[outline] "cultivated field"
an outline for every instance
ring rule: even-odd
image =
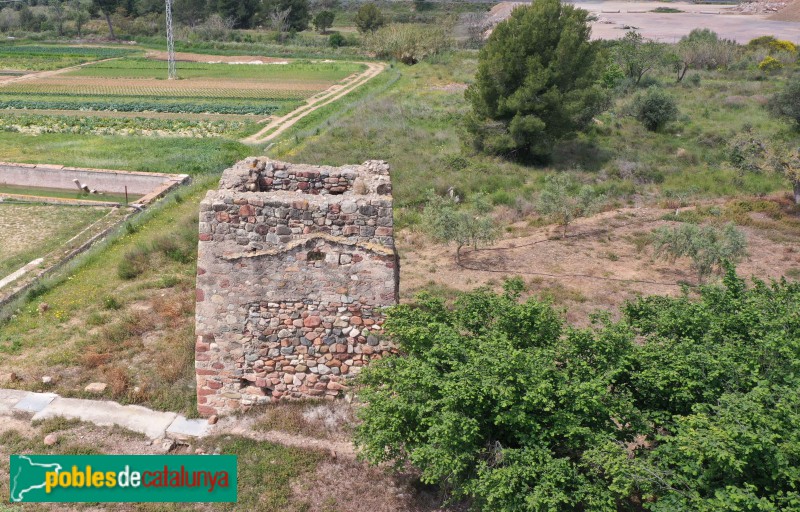
[[[0,48],[0,67],[9,78],[0,79],[0,109],[6,110],[0,129],[35,135],[45,133],[198,137],[221,137],[239,138],[255,131],[255,124],[266,120],[265,116],[286,114],[304,103],[307,99],[325,91],[348,77],[366,69],[363,64],[343,62],[281,61],[243,57],[208,59],[189,54],[180,54],[179,80],[166,80],[166,64],[157,52],[145,57],[126,49],[19,45]],[[155,114],[171,114],[167,120]],[[29,73],[38,70],[48,70],[40,73]]]

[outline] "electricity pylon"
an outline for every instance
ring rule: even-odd
[[[172,13],[172,0],[166,0],[166,19],[167,37],[168,69],[168,80],[177,79],[177,75],[175,55]]]

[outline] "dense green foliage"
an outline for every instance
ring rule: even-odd
[[[659,131],[668,123],[677,119],[678,113],[677,102],[667,93],[659,87],[651,87],[644,93],[638,94],[634,101],[633,105],[635,116],[649,131]]]
[[[315,29],[324,34],[333,24],[335,17],[334,11],[324,10],[317,13],[314,17],[314,23]]]
[[[513,157],[540,159],[550,155],[555,142],[587,126],[593,117],[606,106],[604,94],[597,83],[604,67],[595,43],[589,42],[588,12],[561,3],[557,0],[541,0],[528,7],[520,7],[514,10],[510,18],[497,26],[480,53],[477,77],[466,93],[474,111],[467,124],[475,148],[488,153]]]
[[[366,404],[356,436],[364,457],[373,462],[411,463],[420,469],[423,482],[441,484],[457,498],[469,498],[477,510],[575,510],[598,511],[633,510],[713,512],[724,510],[761,511],[796,510],[800,505],[800,323],[800,284],[783,282],[768,284],[756,281],[750,289],[730,269],[722,286],[701,287],[699,298],[648,296],[625,305],[619,323],[602,316],[590,329],[566,326],[550,305],[532,299],[519,303],[520,282],[508,282],[503,296],[482,289],[460,296],[452,309],[430,295],[421,295],[416,303],[391,308],[385,327],[404,354],[375,363],[363,371],[361,397]]]

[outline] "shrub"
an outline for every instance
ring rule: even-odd
[[[646,93],[637,95],[634,104],[635,117],[650,131],[659,131],[669,122],[677,120],[679,111],[675,99],[659,87],[650,87]]]
[[[566,236],[568,225],[578,218],[589,215],[595,212],[603,202],[604,197],[598,196],[590,186],[579,187],[568,174],[554,174],[546,177],[545,185],[540,194],[537,210],[543,215],[558,223],[563,229],[563,235]]]
[[[700,282],[713,272],[721,272],[726,262],[736,264],[746,253],[746,239],[744,234],[736,228],[733,224],[729,223],[721,230],[711,226],[699,226],[695,224],[683,224],[672,229],[665,227],[660,228],[654,231],[654,253],[656,257],[662,257],[672,262],[681,257],[689,257],[692,261],[692,267],[697,273]]]
[[[135,247],[125,254],[118,264],[117,273],[120,278],[126,280],[134,279],[143,273],[147,269],[149,262],[149,251],[141,247]]]
[[[777,59],[773,57],[768,55],[758,64],[758,67],[762,72],[769,73],[777,72],[783,68],[783,64]]]
[[[382,28],[366,37],[365,46],[379,57],[387,59],[394,59],[408,65],[412,65],[426,58],[440,53],[452,47],[452,41],[443,26],[395,24]]]
[[[787,82],[783,89],[776,94],[769,102],[769,107],[774,113],[787,119],[795,123],[795,128],[800,129],[800,76],[795,76]]]
[[[329,37],[329,46],[336,48],[346,45],[346,38],[342,34],[338,32],[333,32]]]
[[[665,55],[663,48],[659,43],[650,40],[646,40],[638,33],[634,31],[628,31],[623,39],[616,43],[614,50],[614,58],[634,84],[639,85],[643,77],[650,71],[664,61]]]

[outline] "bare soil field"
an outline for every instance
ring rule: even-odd
[[[567,238],[562,238],[559,227],[530,228],[523,222],[514,225],[516,230],[491,247],[462,250],[461,266],[455,263],[455,247],[446,247],[428,242],[423,235],[404,231],[397,238],[401,259],[401,297],[407,302],[421,289],[436,289],[451,294],[484,285],[499,289],[502,279],[518,275],[524,279],[531,295],[552,299],[555,304],[565,307],[568,321],[584,325],[593,311],[600,309],[616,311],[625,301],[640,295],[679,295],[682,283],[693,285],[699,281],[688,260],[680,259],[673,264],[654,258],[648,235],[656,228],[678,224],[660,219],[676,210],[653,208],[626,208],[603,213],[588,219],[580,219],[569,229]],[[739,275],[767,280],[786,275],[796,278],[800,272],[800,242],[796,216],[777,221],[761,213],[751,213],[742,229],[747,236],[748,257],[737,266]]]
[[[762,14],[746,15],[735,12],[733,6],[708,5],[685,2],[643,2],[577,0],[569,3],[588,11],[598,18],[591,23],[592,39],[618,39],[623,37],[628,30],[636,30],[646,38],[664,42],[673,43],[696,28],[708,28],[718,33],[720,37],[735,40],[740,43],[745,43],[759,36],[768,35],[795,42],[800,42],[800,24],[794,22],[795,18],[783,16],[780,12],[774,15]],[[490,13],[490,19],[496,23],[508,17],[515,6],[526,4],[511,2],[504,2],[494,7]],[[681,10],[676,13],[666,13],[650,12],[660,7]],[[797,6],[789,6],[790,13]]]
[[[192,53],[176,52],[175,56],[177,61],[190,62],[215,63],[245,63],[282,64],[290,63],[291,59],[269,57],[263,56],[230,56],[208,55]],[[165,61],[167,60],[167,52],[151,50],[146,53],[146,58]]]

